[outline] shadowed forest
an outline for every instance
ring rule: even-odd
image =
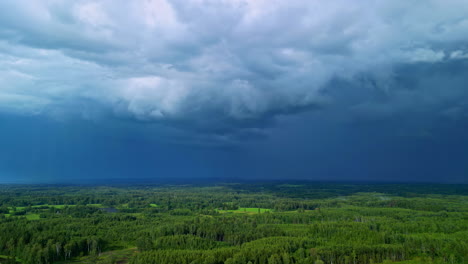
[[[335,264],[406,263],[468,263],[468,189],[466,185],[411,184],[341,184],[299,182],[237,183],[195,185],[124,185],[106,186],[0,185],[0,263],[64,263],[197,264],[242,264],[246,263],[257,264],[331,263]]]

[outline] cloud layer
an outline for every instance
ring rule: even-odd
[[[367,0],[363,1],[257,0],[157,0],[113,1],[7,0],[0,2],[0,111],[66,118],[73,115],[93,120],[105,115],[147,122],[161,122],[175,127],[185,126],[202,131],[233,131],[261,127],[264,122],[274,117],[340,101],[331,91],[338,80],[342,86],[352,86],[354,96],[364,93],[370,89],[384,95],[385,100],[371,100],[361,97],[348,108],[360,116],[383,116],[430,106],[451,103],[441,111],[452,117],[466,115],[466,106],[462,103],[467,95],[462,74],[450,75],[454,67],[465,69],[468,56],[468,6],[464,0],[394,1]],[[409,76],[423,71],[426,79]]]

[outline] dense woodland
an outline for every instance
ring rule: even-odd
[[[376,184],[271,183],[252,183],[195,185],[70,186],[0,185],[0,263],[113,263],[150,264],[163,263],[186,264],[249,263],[256,264],[331,263],[335,264],[382,263],[468,263],[468,185]]]

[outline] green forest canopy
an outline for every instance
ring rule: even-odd
[[[237,184],[137,186],[64,186],[0,185],[0,263],[130,263],[134,264],[169,263],[205,264],[226,263],[335,263],[468,263],[468,207],[467,185],[379,184],[269,183]]]

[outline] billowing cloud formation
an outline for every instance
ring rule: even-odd
[[[468,6],[465,0],[393,1],[328,1],[294,0],[290,1],[262,0],[158,0],[114,1],[6,0],[0,2],[0,111],[50,115],[58,117],[77,115],[87,118],[95,118],[104,113],[144,121],[174,124],[190,124],[202,129],[220,129],[253,128],[259,125],[259,121],[281,114],[299,111],[335,100],[326,93],[335,79],[344,82],[356,89],[365,89],[369,84],[386,94],[395,94],[396,103],[380,103],[376,101],[362,101],[351,107],[354,112],[385,114],[412,107],[411,98],[418,98],[418,102],[432,104],[460,97],[460,89],[447,93],[440,87],[423,89],[426,100],[413,90],[401,90],[405,67],[414,72],[413,66],[430,66],[464,62],[468,57]],[[449,115],[455,114],[465,107],[456,105],[444,110]],[[419,82],[415,87],[426,87],[424,83]]]

